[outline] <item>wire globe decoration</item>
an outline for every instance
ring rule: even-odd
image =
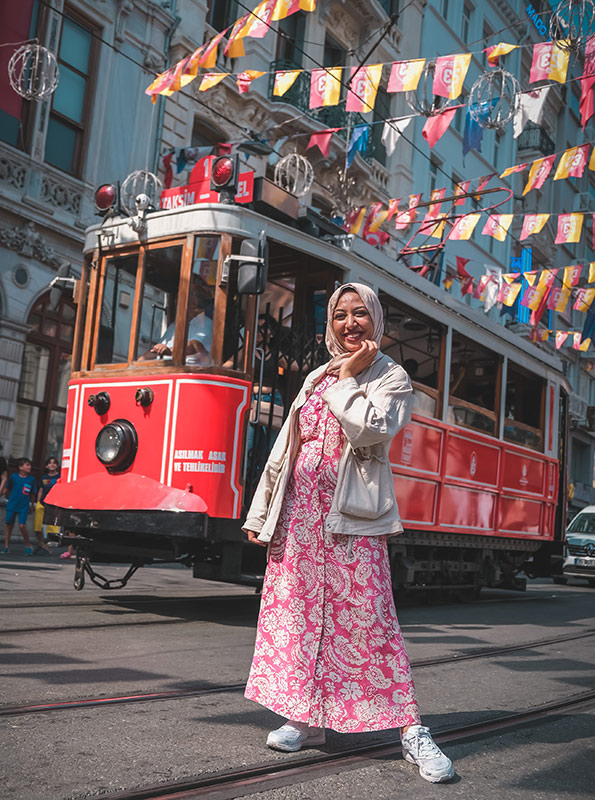
[[[147,195],[150,201],[150,205],[156,209],[159,205],[159,200],[163,185],[160,179],[153,173],[143,170],[137,170],[128,175],[121,185],[120,194],[121,204],[129,216],[135,216],[138,210],[135,201],[139,195]]]
[[[55,56],[50,50],[36,43],[29,43],[18,48],[12,55],[8,64],[8,73],[11,86],[22,98],[29,100],[39,100],[49,96],[54,92],[58,85],[59,79],[59,67]]]
[[[595,3],[591,0],[562,0],[555,13],[551,15],[549,27],[550,37],[561,50],[577,52],[582,45],[593,35],[595,24]]]
[[[415,112],[425,117],[435,116],[441,113],[451,106],[456,101],[433,94],[433,85],[436,68],[436,60],[430,60],[425,64],[416,90],[410,90],[406,92],[406,100],[410,108]]]
[[[483,128],[501,130],[513,119],[520,106],[520,88],[517,79],[510,73],[500,68],[487,72],[485,72],[477,78],[470,91],[468,101],[468,107],[471,118]]]
[[[296,153],[292,153],[281,158],[275,167],[274,174],[274,181],[276,185],[293,194],[300,197],[308,193],[313,183],[314,177],[314,170],[309,160],[304,156]]]

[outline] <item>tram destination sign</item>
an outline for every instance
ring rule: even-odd
[[[198,161],[192,171],[187,185],[166,189],[161,193],[160,208],[169,210],[200,203],[219,203],[219,196],[217,192],[211,191],[210,187],[211,169],[215,156],[207,156]],[[234,198],[237,203],[247,203],[252,201],[254,196],[254,171],[247,171],[239,173],[238,180],[238,190]]]

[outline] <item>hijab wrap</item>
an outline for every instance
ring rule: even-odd
[[[341,286],[334,292],[329,301],[327,309],[327,321],[325,341],[328,350],[332,357],[326,368],[326,373],[335,373],[339,371],[342,363],[354,353],[345,349],[338,340],[334,332],[332,322],[334,313],[339,300],[342,295],[350,291],[358,294],[369,313],[373,324],[373,340],[380,346],[384,330],[384,314],[378,296],[370,287],[359,283],[349,283]]]

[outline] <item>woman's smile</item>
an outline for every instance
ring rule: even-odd
[[[354,352],[360,349],[363,341],[373,339],[374,326],[367,308],[358,294],[353,291],[347,291],[340,298],[335,308],[332,320],[333,331],[339,342],[347,352]]]

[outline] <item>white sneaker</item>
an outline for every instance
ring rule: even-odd
[[[455,773],[451,760],[443,753],[433,740],[428,728],[418,725],[412,725],[405,734],[401,734],[401,744],[405,760],[418,766],[421,777],[430,782],[436,783],[447,781],[454,777]]]
[[[325,744],[325,732],[324,728],[310,727],[303,723],[289,721],[280,728],[269,733],[266,743],[270,748],[286,752],[295,752],[300,750],[304,746],[313,746]]]

